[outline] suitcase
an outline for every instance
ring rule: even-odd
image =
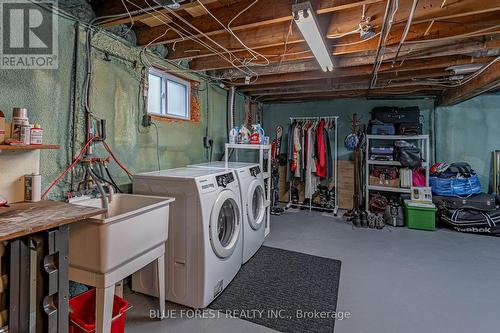
[[[396,131],[398,135],[421,135],[422,133],[422,124],[420,123],[401,123],[396,125]]]
[[[387,124],[371,123],[369,127],[369,134],[376,135],[395,135],[395,128],[394,124]]]
[[[372,154],[389,155],[393,155],[394,151],[394,147],[372,147],[371,146],[370,151]]]
[[[372,109],[372,119],[377,120],[383,123],[391,123],[395,124],[404,123],[420,123],[420,112],[418,107],[408,107],[404,108],[390,107],[376,107]]]
[[[381,154],[370,154],[370,160],[375,161],[392,161],[394,160],[393,155]]]
[[[481,193],[466,198],[438,196],[434,195],[433,198],[433,202],[439,207],[444,207],[448,209],[454,210],[463,209],[469,209],[485,211],[492,211],[496,210],[496,203],[495,196],[485,193]]]

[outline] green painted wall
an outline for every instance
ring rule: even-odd
[[[500,149],[500,138],[499,134],[500,116],[500,95],[483,95],[451,107],[438,107],[436,110],[436,147],[437,161],[455,162],[460,161],[465,161],[471,164],[478,174],[482,185],[483,191],[488,191],[489,187],[491,171],[491,151]]]
[[[84,113],[82,103],[82,91],[85,67],[85,31],[79,27],[79,34],[75,33],[75,22],[64,18],[59,18],[59,70],[0,70],[0,109],[4,111],[9,121],[12,108],[17,106],[28,107],[30,122],[39,121],[44,129],[44,143],[60,144],[63,148],[58,151],[41,151],[41,172],[43,179],[42,187],[46,188],[71,161],[72,113],[73,98],[72,87],[72,76],[76,73],[77,82],[76,91],[76,122],[77,150],[79,150],[84,137]],[[94,46],[113,55],[118,55],[121,59],[111,56],[112,61],[104,61],[103,53],[96,50],[92,51],[93,71],[91,90],[91,108],[96,117],[107,119],[108,135],[108,142],[119,158],[132,172],[154,171],[157,167],[156,142],[156,133],[154,127],[148,129],[140,127],[139,123],[144,109],[139,97],[141,67],[138,49],[100,32],[95,35],[92,41]],[[223,146],[226,141],[226,125],[227,91],[216,86],[208,85],[202,80],[200,86],[199,98],[202,112],[200,122],[158,122],[160,160],[162,169],[182,166],[208,160],[208,154],[201,143],[207,126],[214,141],[213,159],[219,159],[223,152]],[[116,165],[112,164],[113,174],[117,176],[119,183],[129,183],[128,179]],[[66,178],[59,187],[53,190],[51,196],[58,197],[69,188]],[[237,96],[237,106],[240,113],[243,105],[242,96]],[[75,38],[77,38],[77,60],[74,64]],[[180,71],[171,65],[172,71]]]
[[[272,139],[275,135],[275,128],[279,125],[283,126],[284,132],[283,144],[282,149],[285,150],[287,137],[286,133],[290,121],[289,117],[298,117],[335,116],[339,116],[339,129],[338,133],[339,141],[339,158],[344,160],[352,158],[352,154],[345,149],[343,145],[343,140],[351,131],[351,126],[352,114],[357,113],[360,123],[366,124],[369,121],[371,109],[377,106],[397,106],[401,107],[410,106],[419,106],[424,119],[424,133],[430,133],[430,128],[432,128],[432,119],[431,115],[434,109],[434,101],[430,99],[426,100],[381,100],[356,99],[336,99],[313,102],[295,103],[276,103],[264,105],[263,120],[265,130]]]

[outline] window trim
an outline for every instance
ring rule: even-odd
[[[166,118],[172,118],[180,120],[191,120],[191,82],[169,73],[161,70],[154,67],[151,67],[148,72],[148,77],[150,73],[151,74],[161,78],[161,84],[162,88],[161,97],[161,108],[160,112],[166,112],[164,113],[158,113],[152,112],[148,109],[148,114],[155,117]],[[177,115],[168,113],[168,90],[167,86],[169,81],[171,81],[186,87],[186,107],[187,115],[185,116]],[[148,100],[149,98],[149,86],[148,88]]]

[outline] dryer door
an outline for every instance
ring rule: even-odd
[[[232,190],[224,190],[219,195],[213,207],[210,222],[210,239],[212,247],[216,255],[221,258],[227,258],[233,253],[238,243],[241,230],[240,213],[240,208],[238,204],[239,200]]]
[[[254,180],[251,184],[248,190],[247,197],[248,201],[247,206],[247,212],[248,220],[250,225],[254,230],[258,230],[262,227],[265,216],[265,198],[264,189],[261,182]]]

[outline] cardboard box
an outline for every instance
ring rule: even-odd
[[[6,132],[6,123],[4,114],[1,110],[0,112],[0,144],[4,144],[5,143],[6,135],[5,130]]]
[[[369,185],[377,186],[396,187],[396,188],[400,187],[400,179],[398,178],[390,180],[388,179],[381,179],[377,177],[371,176],[369,178]]]

